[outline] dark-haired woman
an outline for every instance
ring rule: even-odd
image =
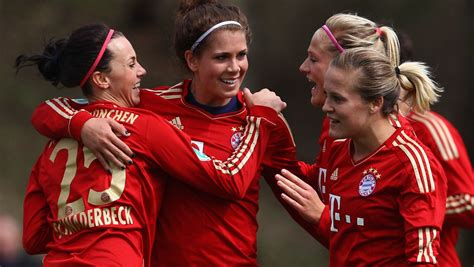
[[[192,75],[192,79],[183,81],[173,86],[158,87],[151,90],[140,90],[141,101],[140,106],[163,116],[173,124],[191,137],[195,149],[201,152],[214,155],[217,159],[224,159],[233,153],[239,144],[246,140],[242,138],[243,130],[247,124],[246,117],[248,113],[243,101],[243,96],[240,89],[248,67],[247,53],[250,40],[250,29],[246,18],[237,7],[218,3],[214,1],[182,1],[176,20],[175,33],[175,49],[178,56]],[[255,173],[255,179],[233,200],[224,200],[193,188],[176,180],[170,180],[167,187],[157,227],[157,240],[154,257],[157,266],[257,266],[256,246],[259,181],[260,173]],[[96,145],[90,149],[103,155],[107,154],[126,161],[127,157],[111,148],[119,142],[110,134],[101,134],[100,127],[93,127],[97,119],[90,119],[84,124],[84,119],[80,117],[61,117],[58,111],[64,111],[61,104],[70,105],[78,111],[81,106],[68,99],[57,99],[41,105],[32,118],[36,128],[43,134],[49,136],[74,136],[77,140],[82,136],[85,143],[92,143],[89,139],[104,140],[107,145]],[[278,127],[273,130],[262,162],[267,170],[271,173],[282,168],[297,168],[294,143],[284,120],[278,119]],[[46,116],[51,120],[43,120]],[[84,112],[84,116],[91,116]],[[88,136],[95,138],[83,138]]]
[[[150,266],[151,251],[155,238],[156,225],[166,182],[171,177],[203,191],[225,198],[239,197],[252,181],[266,147],[270,130],[278,119],[277,114],[285,105],[275,94],[265,90],[253,95],[246,91],[246,98],[251,106],[241,143],[224,160],[219,160],[192,146],[193,141],[187,135],[159,116],[143,109],[134,108],[140,101],[139,85],[146,72],[139,63],[132,45],[121,33],[101,24],[93,24],[76,29],[69,38],[49,42],[42,54],[31,56],[19,56],[16,65],[18,69],[27,66],[37,65],[44,78],[54,84],[69,87],[80,86],[89,102],[78,113],[59,103],[47,102],[52,107],[62,107],[56,111],[62,116],[80,118],[84,113],[122,123],[131,135],[121,140],[134,151],[135,157],[126,166],[103,169],[90,150],[77,141],[69,138],[59,138],[49,141],[31,173],[24,202],[23,246],[30,254],[45,253],[44,266]]]

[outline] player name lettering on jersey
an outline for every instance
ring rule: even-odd
[[[59,238],[68,235],[70,235],[84,229],[102,226],[115,225],[130,225],[134,223],[131,214],[131,206],[111,206],[113,207],[97,208],[91,209],[74,214],[64,217],[53,223],[54,231]]]
[[[135,120],[139,117],[139,115],[131,112],[122,110],[106,109],[97,109],[91,112],[94,117],[101,118],[110,118],[115,120],[119,122],[122,122],[130,124],[134,124]]]

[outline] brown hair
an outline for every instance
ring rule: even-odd
[[[246,16],[241,12],[239,8],[233,5],[227,5],[219,3],[214,0],[182,0],[179,6],[175,22],[174,46],[177,55],[183,64],[187,67],[186,61],[184,55],[185,51],[190,50],[195,41],[210,28],[218,23],[225,21],[235,21],[240,23],[241,27],[237,25],[226,25],[216,30],[223,30],[221,29],[236,31],[240,30],[245,33],[247,44],[251,43],[251,31],[248,24]],[[206,47],[209,37],[207,37],[197,46],[193,53],[197,55]]]

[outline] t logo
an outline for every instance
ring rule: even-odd
[[[340,216],[339,212],[335,212],[335,204],[337,204],[337,210],[341,209],[340,208],[341,196],[331,194],[329,195],[330,207],[331,226],[331,229],[330,227],[331,232],[338,232],[338,230],[334,225],[335,220],[339,221],[340,220]]]

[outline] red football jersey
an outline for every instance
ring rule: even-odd
[[[419,138],[425,145],[429,147],[441,164],[446,174],[448,186],[446,213],[445,221],[441,235],[441,240],[442,248],[439,257],[439,266],[461,266],[455,247],[458,239],[458,228],[474,228],[474,179],[472,173],[472,166],[464,143],[460,135],[454,126],[442,116],[434,112],[430,111],[423,114],[415,113],[409,114],[408,118],[414,130]]]
[[[232,266],[245,265],[256,266],[256,243],[258,200],[259,185],[258,180],[260,173],[256,173],[251,183],[233,200],[225,200],[191,187],[173,178],[168,181],[158,223],[157,240],[154,254],[155,266],[219,266],[228,265]],[[244,107],[235,112],[213,115],[185,101],[190,81],[187,80],[173,87],[162,87],[151,90],[142,90],[140,106],[163,116],[178,128],[189,135],[196,150],[220,159],[225,159],[232,155],[239,144],[243,142],[242,135],[247,123],[246,118],[248,110]],[[31,120],[38,131],[47,136],[58,136],[68,135],[79,139],[81,126],[91,116],[86,112],[76,112],[81,107],[66,99],[60,98],[47,101],[36,110]],[[295,146],[289,129],[283,118],[279,117],[276,128],[272,131],[262,163],[267,168],[266,177],[274,188],[275,180],[273,174],[284,168],[298,173],[299,167],[296,158]],[[56,103],[70,109],[68,118],[59,115]],[[240,92],[237,100],[244,106]],[[47,121],[43,120],[44,116],[52,119]]]
[[[187,135],[164,119],[147,110],[135,108],[121,108],[109,102],[95,102],[82,108],[95,116],[111,118],[124,124],[131,135],[123,140],[135,153],[134,163],[125,169],[112,168],[111,173],[105,171],[90,151],[77,141],[69,138],[50,140],[32,171],[25,198],[23,244],[28,253],[47,253],[44,262],[45,266],[107,266],[114,265],[135,266],[150,265],[151,251],[155,237],[157,219],[163,195],[166,178],[170,176],[201,190],[232,199],[243,195],[258,169],[265,150],[270,132],[278,119],[275,111],[269,108],[256,106],[251,109],[241,135],[242,140],[225,160],[219,160],[194,147],[192,141]],[[62,105],[54,106],[65,114],[69,112]]]
[[[330,266],[405,266],[411,264],[421,264],[434,265],[439,251],[439,233],[444,218],[446,194],[446,178],[442,169],[437,161],[410,132],[400,127],[378,150],[355,163],[351,155],[351,139],[334,141],[330,151],[327,188],[329,199],[321,218],[318,231],[329,233]]]

